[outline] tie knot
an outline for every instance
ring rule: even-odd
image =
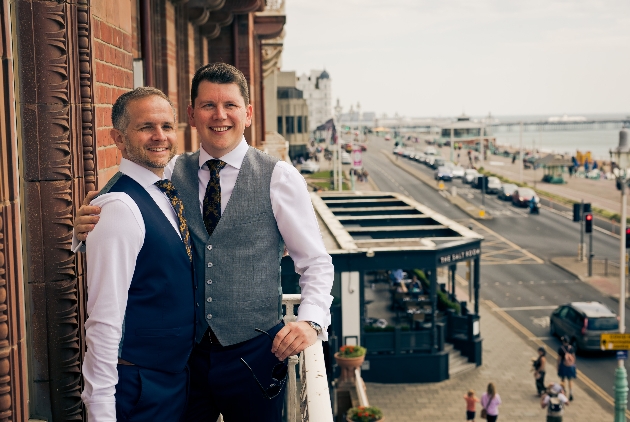
[[[177,193],[176,189],[171,181],[166,179],[163,179],[156,182],[155,183],[156,186],[163,192],[167,194],[176,195]]]
[[[210,171],[210,172],[214,172],[215,174],[221,171],[226,165],[226,163],[221,160],[217,159],[211,159],[206,162],[207,165]]]

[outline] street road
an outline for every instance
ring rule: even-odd
[[[486,195],[485,202],[486,209],[495,218],[481,222],[474,221],[460,209],[453,205],[440,193],[393,164],[381,149],[392,155],[393,142],[374,137],[370,141],[363,159],[372,179],[381,190],[403,193],[452,219],[463,223],[484,235],[486,239],[482,244],[481,299],[492,301],[547,345],[549,349],[557,350],[561,343],[549,335],[549,314],[559,305],[567,302],[592,300],[601,302],[617,312],[619,304],[592,287],[550,263],[550,258],[576,255],[579,239],[579,224],[572,222],[568,213],[555,213],[544,207],[539,215],[530,215],[525,208],[514,207],[511,203],[498,200],[495,195]],[[598,353],[579,354],[577,364],[579,369],[612,397],[616,364],[615,355]],[[618,262],[619,240],[597,230],[594,234],[594,252],[597,257],[607,257]],[[457,186],[458,195],[477,205],[481,205],[481,192],[457,180],[453,182],[445,182],[446,188]],[[434,170],[426,166],[403,157],[398,157],[402,162],[431,176]],[[557,379],[554,367],[549,366],[547,380]],[[630,312],[626,311],[626,326],[630,326]],[[461,265],[458,271],[461,275],[465,275],[465,268]],[[424,148],[424,144],[415,144],[417,150]],[[533,377],[531,393],[535,393]],[[530,365],[529,361],[515,364]]]

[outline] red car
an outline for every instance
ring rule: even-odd
[[[536,194],[532,189],[526,188],[518,188],[512,195],[512,201],[514,205],[521,207],[527,207],[533,196],[537,202],[539,202],[539,199]]]

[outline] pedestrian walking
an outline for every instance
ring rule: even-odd
[[[541,396],[545,393],[546,389],[544,382],[546,371],[546,351],[544,347],[538,347],[538,358],[533,361],[533,367],[536,387],[538,395]]]
[[[368,178],[369,174],[367,170],[365,168],[363,171],[363,177],[366,183],[367,181],[368,183]]]
[[[497,393],[495,385],[492,382],[487,385],[487,390],[482,396],[481,401],[482,409],[480,415],[482,419],[487,419],[488,422],[493,422],[497,421],[499,412],[498,408],[501,403],[501,399],[498,393]]]
[[[569,401],[566,396],[560,384],[556,383],[550,385],[546,392],[541,399],[541,408],[547,408],[547,413],[546,422],[563,422],[563,415],[564,407],[569,405]]]
[[[512,157],[512,164],[514,164],[516,160],[516,153],[514,153]]]
[[[464,399],[466,402],[466,421],[474,421],[476,414],[476,403],[480,402],[479,398],[476,397],[474,390],[469,390],[465,396],[464,394]]]
[[[569,400],[573,401],[572,388],[572,380],[576,378],[576,366],[575,349],[569,342],[568,336],[562,336],[562,345],[558,350],[558,358],[557,373],[563,382],[568,379],[568,386]]]

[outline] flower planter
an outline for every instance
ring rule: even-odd
[[[385,418],[384,417],[375,421],[373,422],[385,422]],[[346,417],[347,422],[356,422],[353,419],[347,418]]]
[[[365,359],[365,355],[351,358],[347,358],[339,356],[339,351],[334,356],[337,363],[341,369],[341,377],[340,381],[345,382],[355,382],[355,369],[361,367]]]

